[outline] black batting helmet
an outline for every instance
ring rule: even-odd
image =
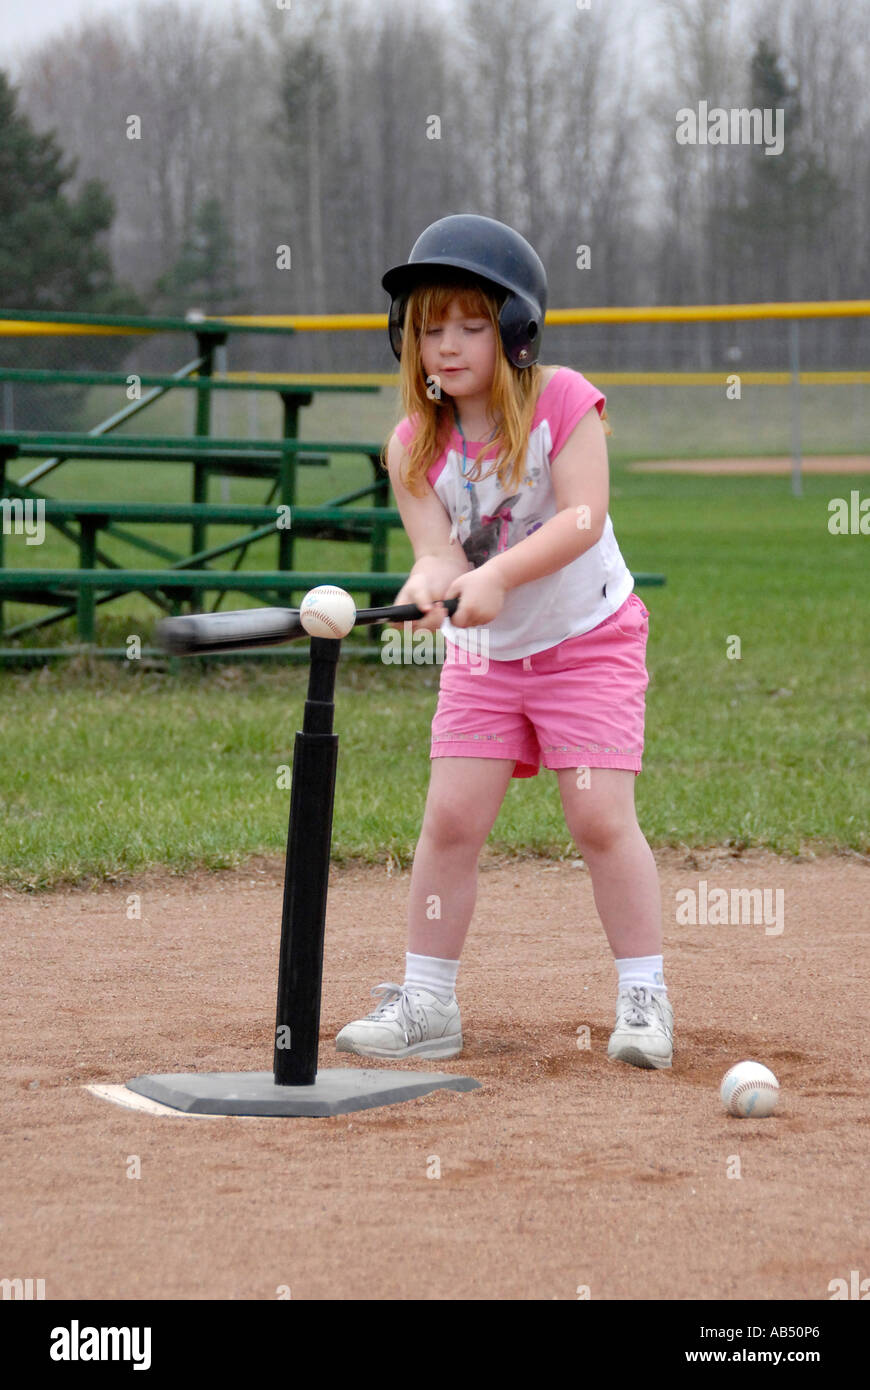
[[[389,331],[391,346],[397,358],[401,357],[402,335],[408,294],[416,285],[437,280],[439,269],[448,268],[471,273],[490,287],[508,292],[498,316],[500,335],[506,356],[518,368],[530,367],[538,360],[547,301],[547,279],[544,266],[531,245],[514,229],[494,219],[470,213],[444,217],[427,227],[414,243],[408,262],[388,270],[382,279],[383,288],[390,294]]]

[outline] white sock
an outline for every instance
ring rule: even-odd
[[[448,1002],[453,998],[460,961],[406,953],[405,987],[424,989]]]
[[[663,955],[616,959],[615,963],[618,971],[619,979],[618,987],[620,994],[634,986],[644,986],[656,994],[666,995],[667,991],[663,975]]]

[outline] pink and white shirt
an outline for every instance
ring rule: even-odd
[[[452,520],[451,539],[460,544],[474,567],[526,538],[556,514],[557,508],[550,467],[579,420],[594,406],[602,414],[606,397],[577,371],[559,367],[540,394],[531,428],[524,476],[511,496],[505,493],[494,472],[475,483],[463,477],[463,442],[455,425],[446,448],[427,470],[427,478]],[[489,659],[512,660],[532,655],[594,628],[622,605],[635,586],[618,546],[609,513],[599,542],[560,570],[509,590],[502,610],[487,627]],[[440,628],[446,639],[466,650],[481,653],[480,629],[456,629],[447,617]],[[407,448],[415,429],[406,416],[395,429],[400,442]],[[467,442],[468,469],[486,444]],[[484,473],[494,468],[495,454],[484,459]]]

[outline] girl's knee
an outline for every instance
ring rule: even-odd
[[[560,774],[560,788],[564,813],[569,831],[581,853],[600,854],[614,849],[626,838],[640,833],[634,803],[634,775],[619,771],[593,769],[591,784],[578,788],[573,781],[573,775]]]
[[[505,760],[440,759],[434,760],[421,833],[437,848],[479,854],[494,824],[513,769],[513,762]]]
[[[599,815],[574,822],[569,828],[578,849],[584,858],[607,853],[618,847],[621,842],[638,830],[636,818],[628,819]]]
[[[426,837],[432,845],[441,850],[479,852],[489,833],[490,825],[478,822],[473,815],[464,812],[455,805],[437,802],[427,804],[420,836]]]

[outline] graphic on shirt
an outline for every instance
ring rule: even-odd
[[[483,564],[495,554],[508,548],[509,542],[509,524],[512,518],[511,508],[518,502],[521,494],[517,493],[500,501],[492,514],[481,515],[476,487],[472,486],[467,490],[471,506],[470,519],[470,528],[467,535],[462,541],[463,549],[469,562],[476,568]]]
[[[553,501],[540,485],[544,475],[543,458],[550,443],[549,427],[538,426],[531,434],[525,472],[519,490],[505,497],[499,485],[494,464],[475,483],[463,475],[461,455],[448,447],[444,468],[436,484],[436,490],[447,506],[452,518],[451,539],[459,541],[469,562],[476,568],[538,529],[555,511]]]

